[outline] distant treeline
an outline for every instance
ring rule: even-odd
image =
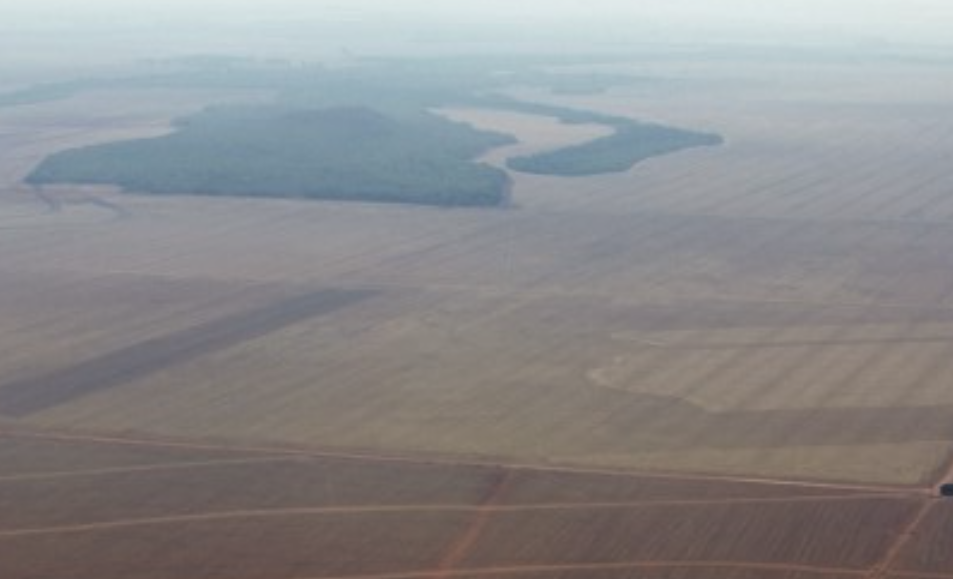
[[[649,123],[641,123],[628,118],[543,104],[524,102],[498,96],[483,99],[483,105],[517,112],[555,117],[566,124],[601,124],[614,128],[613,134],[583,144],[528,156],[512,158],[507,161],[507,167],[516,171],[535,174],[563,176],[587,176],[629,170],[640,161],[694,147],[713,146],[723,143],[723,138],[715,134],[699,132]]]
[[[722,144],[723,140],[719,135],[695,132],[657,125],[631,122],[625,125],[617,126],[614,134],[579,145],[534,155],[509,159],[507,165],[510,169],[527,173],[564,176],[583,176],[626,171],[641,161],[689,148]]]
[[[0,107],[8,107],[34,104],[59,100],[71,97],[88,87],[85,81],[69,81],[71,82],[39,84],[17,90],[0,93]]]
[[[496,206],[506,199],[510,180],[504,171],[470,161],[485,150],[511,142],[511,137],[481,131],[428,114],[396,119],[364,107],[305,109],[270,107],[217,107],[178,122],[180,130],[167,136],[79,148],[53,155],[40,164],[27,180],[33,184],[65,182],[117,184],[128,190],[147,193],[262,196],[376,201],[455,206]]]
[[[148,193],[263,196],[395,202],[436,205],[484,206],[501,204],[508,197],[509,179],[505,171],[474,161],[489,149],[513,142],[512,136],[476,130],[428,112],[435,108],[458,105],[492,108],[553,117],[570,124],[593,123],[613,127],[613,134],[581,145],[508,160],[509,169],[530,173],[557,175],[586,175],[627,170],[641,160],[687,148],[721,143],[721,137],[594,112],[520,101],[499,94],[512,85],[549,86],[553,91],[600,91],[620,85],[669,90],[674,85],[666,80],[621,75],[552,73],[545,69],[550,60],[450,59],[365,60],[334,68],[321,65],[212,56],[146,62],[142,74],[119,78],[87,79],[47,84],[0,95],[0,107],[65,98],[88,90],[210,89],[272,91],[273,105],[214,107],[176,122],[178,131],[168,136],[80,148],[50,156],[27,178],[30,183],[98,183],[119,185],[127,190]]]

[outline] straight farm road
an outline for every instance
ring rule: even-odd
[[[428,513],[472,513],[475,519],[443,560],[439,568],[452,570],[475,542],[493,514],[563,511],[612,511],[680,507],[771,505],[798,503],[865,501],[871,499],[908,499],[906,495],[862,494],[695,500],[656,500],[620,502],[517,504],[496,504],[505,487],[494,484],[485,503],[480,505],[426,504],[404,505],[354,505],[234,510],[97,522],[82,524],[0,531],[0,539],[7,538],[81,533],[153,526],[166,526],[197,522],[305,517],[325,515],[346,515]]]
[[[897,573],[892,569],[901,558],[905,549],[917,535],[918,531],[934,510],[942,504],[942,500],[935,496],[936,489],[942,484],[953,481],[953,456],[951,456],[944,468],[941,469],[938,477],[931,486],[925,490],[935,497],[924,499],[921,506],[898,533],[885,553],[882,559],[871,571],[868,575],[868,579],[884,579]]]
[[[855,569],[784,564],[713,561],[642,561],[634,562],[514,566],[459,569],[451,571],[428,570],[406,573],[359,575],[332,577],[311,577],[306,579],[436,579],[441,577],[518,576],[530,574],[576,572],[580,573],[606,571],[652,570],[677,569],[720,571],[721,572],[737,570],[789,573],[793,572],[829,576],[862,577],[865,573]]]
[[[0,437],[127,446],[132,447],[211,451],[230,453],[343,459],[347,460],[426,465],[464,466],[516,469],[528,472],[605,475],[633,478],[767,485],[795,489],[825,490],[888,495],[902,494],[916,496],[928,495],[930,491],[910,486],[886,485],[866,485],[802,480],[704,474],[583,467],[567,465],[499,461],[433,456],[421,456],[375,453],[371,452],[350,452],[290,446],[235,444],[169,439],[155,437],[145,438],[104,434],[86,434],[70,431],[0,429]]]
[[[69,471],[64,471],[7,475],[0,476],[0,484],[14,482],[41,481],[110,476],[116,475],[201,469],[208,469],[226,466],[255,465],[285,462],[297,462],[302,458],[291,456],[268,456],[262,457],[174,462],[152,465],[117,467]]]

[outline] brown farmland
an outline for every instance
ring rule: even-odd
[[[449,461],[424,462],[411,458],[332,457],[303,449],[255,449],[154,439],[112,439],[82,435],[8,431],[2,438],[3,447],[30,446],[35,453],[32,470],[0,477],[0,576],[27,579],[118,576],[130,578],[227,577],[268,577],[283,578],[354,576],[459,577],[475,573],[491,575],[606,573],[691,570],[696,576],[820,574],[857,576],[874,565],[893,536],[891,530],[909,519],[926,499],[906,490],[870,489],[841,485],[770,484],[543,468],[466,464]],[[64,444],[71,454],[105,457],[114,452],[117,466],[62,470]]]
[[[169,119],[223,98],[259,98],[248,94],[108,92],[0,111],[0,434],[0,576],[4,579],[196,579],[465,578],[834,579],[843,577],[952,579],[950,506],[930,493],[953,474],[953,181],[949,173],[953,126],[949,72],[938,65],[893,63],[868,76],[836,64],[820,70],[725,67],[751,81],[655,95],[622,88],[599,95],[569,96],[519,89],[517,96],[723,133],[728,144],[652,160],[622,174],[566,179],[514,174],[513,208],[455,210],[362,204],[132,195],[97,187],[26,188],[20,179],[48,153],[77,145],[166,131]],[[521,153],[598,136],[597,128],[456,108],[441,113],[496,129],[509,123]],[[700,83],[727,71],[686,61],[679,70]]]

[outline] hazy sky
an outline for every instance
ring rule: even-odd
[[[575,18],[636,21],[644,19],[659,19],[663,24],[721,27],[742,24],[766,24],[825,28],[830,27],[887,34],[897,26],[904,32],[949,33],[953,17],[953,3],[948,0],[478,0],[306,0],[0,0],[0,16],[26,18],[45,17],[88,19],[110,15],[123,19],[136,18],[140,15],[163,15],[173,19],[211,16],[232,21],[264,18],[301,16],[309,18],[320,17],[324,11],[351,11],[429,15],[433,19],[453,19],[470,18],[480,21],[496,18],[533,17],[550,20]]]
[[[57,51],[78,50],[82,39],[103,48],[111,41],[126,37],[127,51],[178,53],[200,50],[246,50],[253,54],[276,52],[305,40],[327,41],[327,46],[347,41],[348,49],[370,53],[384,39],[436,44],[458,41],[473,46],[512,42],[552,44],[563,42],[568,47],[665,41],[682,43],[737,42],[818,42],[852,44],[875,41],[881,42],[953,45],[953,0],[187,0],[0,0],[0,47],[8,60],[21,43],[45,36],[53,40]]]

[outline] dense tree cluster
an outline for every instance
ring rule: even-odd
[[[27,179],[34,184],[57,182],[117,184],[128,190],[147,193],[267,196],[473,206],[497,205],[505,200],[509,183],[505,172],[470,160],[489,148],[511,142],[507,136],[473,130],[467,126],[423,113],[396,119],[364,107],[343,107],[327,109],[290,109],[286,107],[219,107],[180,121],[178,132],[167,136],[87,147],[58,153],[44,161]]]
[[[616,126],[614,134],[579,145],[534,155],[509,159],[506,165],[511,169],[527,173],[566,176],[582,176],[625,171],[646,159],[694,147],[718,145],[723,139],[717,135],[689,131],[657,125],[630,122]]]
[[[90,90],[138,89],[227,89],[269,91],[274,97],[273,104],[260,106],[218,106],[176,121],[178,131],[168,136],[80,148],[50,156],[27,178],[32,184],[61,183],[115,184],[131,191],[162,194],[238,195],[395,202],[433,205],[492,206],[506,201],[510,183],[506,171],[474,161],[485,151],[514,141],[511,136],[481,131],[428,112],[435,108],[456,105],[499,109],[557,118],[567,124],[600,124],[613,128],[613,134],[581,145],[508,160],[508,169],[530,173],[569,176],[625,171],[642,160],[688,148],[722,143],[720,137],[596,112],[516,100],[499,92],[513,85],[548,86],[551,90],[600,91],[618,85],[669,87],[665,80],[621,75],[551,73],[544,66],[551,61],[480,59],[367,60],[353,66],[333,67],[226,57],[201,56],[148,63],[143,73],[123,78],[85,79],[40,85],[0,94],[0,107],[57,100]]]

